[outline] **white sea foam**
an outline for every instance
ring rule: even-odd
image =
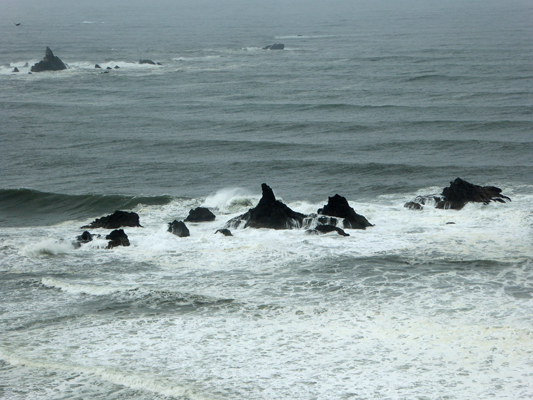
[[[34,244],[27,245],[23,251],[27,255],[31,256],[42,255],[46,255],[50,256],[70,253],[70,252],[74,251],[74,247],[71,242],[63,241],[58,241],[57,239],[49,238]]]
[[[128,374],[124,369],[119,370],[115,368],[93,367],[84,366],[74,362],[60,363],[62,362],[54,362],[48,359],[39,359],[25,358],[9,352],[0,347],[0,358],[13,366],[20,366],[26,368],[44,369],[55,374],[63,372],[69,374],[63,382],[60,375],[55,387],[51,388],[43,387],[39,388],[50,396],[55,396],[56,391],[67,392],[71,392],[73,396],[78,396],[82,394],[76,392],[77,381],[80,381],[79,386],[85,387],[91,376],[97,377],[103,380],[119,386],[124,386],[132,389],[150,392],[172,398],[188,399],[193,400],[208,400],[217,398],[212,396],[205,396],[196,392],[193,388],[177,384],[175,382],[158,379],[152,375],[139,373],[132,373]],[[73,373],[86,375],[79,380],[80,375],[71,376]],[[92,383],[95,385],[101,385],[101,381]],[[63,390],[58,389],[65,385]],[[49,383],[45,381],[43,385]]]
[[[219,398],[332,398],[347,397],[408,398],[442,396],[459,399],[494,397],[525,398],[532,393],[529,378],[531,337],[529,311],[533,306],[533,297],[517,288],[528,287],[531,274],[533,216],[529,206],[532,195],[520,191],[509,204],[469,205],[459,211],[428,208],[415,212],[402,207],[414,194],[381,196],[372,202],[350,201],[351,206],[375,225],[364,230],[348,230],[349,238],[333,234],[310,236],[302,230],[235,229],[233,238],[213,233],[229,219],[249,209],[241,199],[257,201],[258,196],[239,189],[223,189],[204,199],[177,199],[166,205],[137,207],[144,228],[125,228],[132,246],[107,250],[90,242],[53,263],[39,263],[39,270],[55,272],[64,261],[63,271],[75,269],[85,277],[43,277],[42,284],[69,294],[86,294],[104,299],[106,311],[62,322],[44,321],[32,330],[7,331],[1,355],[9,362],[56,370],[77,371],[114,383],[167,396]],[[192,236],[182,239],[167,232],[166,223],[173,218],[183,219],[198,204],[217,210],[215,222],[188,224]],[[39,235],[73,236],[73,226],[64,224],[35,231]],[[314,203],[298,201],[287,204],[294,210],[310,214],[324,205],[325,201]],[[77,267],[80,260],[89,260],[92,269]],[[25,253],[34,259],[41,259],[39,251]],[[148,318],[145,309],[163,313]],[[54,242],[39,247],[56,246]]]
[[[223,213],[235,213],[241,211],[246,211],[257,203],[259,199],[258,195],[254,195],[244,188],[227,188],[218,191],[215,193],[206,197],[203,206],[216,209]]]
[[[48,278],[42,278],[41,283],[46,286],[60,289],[63,291],[73,294],[86,294],[99,296],[102,295],[107,295],[123,291],[135,289],[135,287],[121,285],[117,287],[115,284],[109,284],[109,282],[101,281],[97,284],[91,283],[86,283],[67,281],[55,278]]]

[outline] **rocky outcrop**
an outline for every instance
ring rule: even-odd
[[[233,236],[230,230],[226,228],[222,228],[224,229],[219,229],[214,233],[217,234],[215,233],[220,233],[224,235],[225,236]]]
[[[348,201],[343,197],[337,194],[334,196],[328,198],[328,204],[317,211],[318,214],[328,216],[335,217],[343,219],[343,227],[346,229],[365,229],[368,227],[373,226],[364,216],[357,214],[353,208],[349,206]],[[326,222],[329,224],[332,222]]]
[[[92,229],[96,228],[113,229],[117,229],[121,227],[141,227],[138,214],[131,212],[119,211],[115,211],[113,214],[97,219],[90,224],[82,227],[82,229]]]
[[[314,229],[310,229],[306,231],[306,233],[311,234],[323,234],[333,232],[337,232],[339,235],[344,236],[351,236],[348,234],[343,230],[342,229],[332,225],[317,225]]]
[[[51,49],[47,46],[44,59],[31,67],[31,72],[54,71],[63,70],[67,68],[65,64],[58,57],[54,55]]]
[[[106,240],[109,240],[108,246],[105,248],[110,249],[119,246],[130,246],[130,243],[128,238],[123,229],[118,229],[120,230],[115,230],[105,237]]]
[[[186,237],[190,236],[190,234],[189,230],[183,221],[179,221],[175,220],[173,222],[169,223],[168,232],[170,232],[177,236],[182,237]]]
[[[473,202],[487,204],[491,202],[497,202],[504,203],[512,199],[502,194],[502,189],[491,186],[480,186],[472,184],[460,178],[456,178],[453,182],[450,182],[450,186],[443,189],[441,195],[418,196],[414,201],[406,203],[404,206],[410,209],[418,210],[422,209],[424,205],[432,204],[439,209],[449,209],[460,210],[469,202]]]
[[[292,210],[286,205],[276,199],[272,190],[269,186],[264,183],[262,185],[262,197],[256,207],[251,209],[244,214],[232,219],[226,224],[226,228],[236,228],[242,226],[246,228],[290,229],[295,228],[301,228],[305,215]]]
[[[265,50],[283,50],[285,45],[281,43],[275,43],[271,45],[269,45],[263,48]]]
[[[95,64],[95,69],[101,69],[101,66],[99,64]]]
[[[157,64],[153,61],[148,59],[141,59],[139,62],[139,64],[146,64],[155,65]]]
[[[208,222],[213,221],[217,218],[216,217],[210,210],[204,207],[198,207],[194,209],[191,209],[188,216],[184,221],[185,222]]]
[[[15,73],[16,73],[20,72],[18,68],[16,67],[15,66],[12,72]]]

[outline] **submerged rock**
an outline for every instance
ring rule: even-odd
[[[31,72],[54,71],[63,70],[67,68],[65,64],[58,57],[54,55],[51,49],[47,47],[45,52],[45,56],[43,60],[37,63],[31,67]]]
[[[97,228],[112,229],[116,229],[122,227],[141,227],[138,214],[131,212],[119,211],[115,211],[113,214],[97,219],[90,224],[82,227],[82,229],[92,229]]]
[[[120,230],[115,230],[110,233],[110,234],[106,236],[105,240],[110,240],[107,247],[105,248],[110,249],[119,246],[130,246],[130,243],[128,238],[123,229],[118,229]]]
[[[190,210],[188,217],[183,221],[185,222],[208,222],[213,221],[217,218],[216,217],[210,210],[204,207],[197,207],[197,208]]]
[[[343,197],[337,194],[334,196],[328,198],[328,204],[317,211],[318,214],[323,215],[343,218],[343,227],[346,229],[366,229],[366,227],[373,226],[364,216],[357,214],[353,208],[349,206],[348,201]]]
[[[437,209],[449,209],[460,210],[469,202],[473,202],[482,203],[486,205],[492,202],[497,202],[504,203],[512,199],[502,194],[502,189],[491,186],[480,186],[472,184],[460,178],[456,178],[453,182],[450,182],[450,186],[443,189],[441,195],[418,196],[414,201],[406,203],[405,207],[418,210],[423,208],[423,205],[430,204],[434,204]]]
[[[16,73],[20,72],[18,68],[16,67],[15,67],[12,72],[15,73]]]
[[[269,186],[264,183],[262,185],[262,197],[256,207],[251,209],[246,213],[234,218],[227,223],[225,227],[231,227],[236,228],[242,225],[246,228],[290,229],[295,228],[301,228],[305,215],[292,210],[286,205],[276,199],[272,190]]]
[[[404,204],[404,207],[409,209],[412,210],[421,210],[423,209],[423,205],[415,201],[411,201]]]
[[[269,50],[283,50],[285,45],[281,43],[275,43],[267,46],[262,49]]]
[[[139,64],[146,64],[155,65],[157,64],[153,61],[148,59],[141,59],[139,62]]]
[[[221,233],[225,236],[233,236],[230,230],[226,228],[222,228],[224,229],[218,229],[215,233],[215,234],[217,233]]]
[[[190,236],[190,233],[187,227],[183,221],[179,221],[175,220],[173,222],[169,223],[168,232],[170,232],[177,236],[182,237],[186,237]]]
[[[310,229],[306,231],[306,233],[311,234],[323,234],[333,232],[337,232],[339,235],[344,236],[351,236],[348,234],[343,230],[342,229],[332,225],[317,225],[314,229]]]

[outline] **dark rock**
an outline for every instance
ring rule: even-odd
[[[122,227],[141,227],[138,214],[131,212],[120,211],[116,211],[111,215],[110,215],[97,219],[90,224],[81,228],[84,229],[92,229],[97,228],[112,229],[116,229]]]
[[[170,232],[180,237],[186,237],[190,236],[190,233],[188,229],[183,221],[179,221],[175,220],[173,222],[169,223],[168,232]]]
[[[54,71],[63,70],[67,68],[65,64],[58,57],[54,55],[51,49],[47,46],[44,59],[31,67],[31,72]]]
[[[139,64],[146,64],[155,65],[157,64],[153,61],[148,59],[141,59],[139,62]]]
[[[343,218],[343,227],[346,229],[366,229],[366,227],[373,226],[364,216],[357,214],[353,208],[348,205],[347,199],[337,194],[334,196],[328,198],[328,204],[317,211],[318,214],[323,215]]]
[[[285,45],[280,43],[274,43],[273,45],[269,45],[263,48],[263,49],[268,50],[283,50]]]
[[[295,228],[301,228],[305,215],[292,210],[286,205],[276,199],[272,190],[269,186],[264,183],[262,185],[262,197],[256,207],[251,209],[246,213],[231,220],[225,226],[237,228],[244,223],[244,228],[290,229]]]
[[[225,236],[233,236],[230,230],[225,228],[221,229],[218,229],[215,233],[215,234],[217,233],[221,233]]]
[[[99,64],[95,64],[95,68],[97,69],[101,69],[101,66]]]
[[[217,218],[216,217],[209,209],[202,207],[197,207],[197,208],[190,210],[188,217],[183,221],[185,222],[206,222],[213,221]]]
[[[420,203],[416,203],[418,202],[410,201],[412,202],[408,202],[403,206],[411,210],[421,210],[423,209],[423,205]]]
[[[81,235],[77,237],[78,242],[83,243],[87,243],[93,240],[93,235],[89,232],[88,231],[84,231]]]
[[[112,68],[108,66],[108,67],[105,68],[108,70],[112,70]]]
[[[499,202],[504,203],[511,200],[510,198],[501,194],[502,190],[500,188],[489,186],[484,187],[472,184],[459,178],[451,182],[449,187],[443,189],[441,195],[418,196],[413,202],[407,202],[404,206],[411,209],[421,209],[424,204],[434,204],[437,209],[449,209],[460,210],[469,202],[474,202],[488,204],[491,202]],[[419,204],[418,208],[415,204]]]
[[[106,240],[110,240],[107,247],[105,248],[110,249],[119,246],[130,246],[130,243],[128,238],[123,229],[118,229],[120,230],[115,230],[105,237]]]
[[[156,65],[161,66],[163,65],[159,62],[157,62]]]
[[[117,69],[121,68],[117,65],[113,68]]]
[[[472,184],[463,180],[460,178],[456,178],[456,180],[450,183],[449,187],[443,189],[442,193],[443,199],[437,203],[437,208],[452,209],[462,209],[467,202],[479,202],[484,204],[488,204],[492,201],[504,203],[508,200],[510,201],[510,198],[501,194],[502,190],[500,188],[489,186],[484,187]]]
[[[313,229],[307,230],[306,233],[311,234],[323,234],[331,232],[337,232],[339,235],[344,236],[351,236],[348,234],[343,230],[335,226],[331,225],[318,225]]]
[[[16,67],[15,67],[12,72],[16,73],[20,72],[18,68]]]

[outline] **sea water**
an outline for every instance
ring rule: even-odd
[[[533,9],[528,2],[364,2],[255,2],[233,1],[129,2],[114,0],[76,5],[60,0],[39,4],[31,1],[3,1],[0,67],[0,398],[11,399],[521,399],[533,397],[533,181],[533,41]],[[306,234],[305,230],[232,229],[232,238],[214,233],[228,221],[257,205],[263,182],[272,187],[277,198],[299,213],[313,214],[337,193],[374,225],[364,230],[346,229],[350,236]],[[403,205],[419,195],[438,194],[458,176],[474,184],[500,187],[511,203],[468,204],[461,210],[409,210]],[[85,225],[116,210],[133,211],[140,215],[141,228],[124,228],[132,245],[107,250],[106,229],[90,229],[100,237],[78,248],[75,244]],[[186,223],[192,235],[182,239],[167,232],[169,221],[184,219],[192,208],[206,206],[217,215],[214,222]],[[66,71],[29,74],[31,66],[42,58],[47,45],[69,66]],[[284,43],[283,51],[262,50],[272,43]],[[146,58],[162,65],[138,64]]]

